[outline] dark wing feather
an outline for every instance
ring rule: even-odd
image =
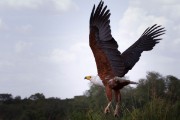
[[[111,34],[110,23],[109,16],[110,18],[110,12],[111,11],[107,10],[107,6],[103,7],[103,3],[104,4],[101,0],[100,2],[96,9],[95,8],[95,4],[91,13],[90,20],[90,40],[89,38],[90,46],[91,48],[95,58],[99,76],[100,76],[103,81],[107,76],[111,77],[118,76],[118,74],[123,74],[121,73],[124,69],[124,67],[120,53],[118,50],[118,45],[116,41],[114,39]]]
[[[162,39],[160,38],[156,38],[158,37],[164,34],[165,34],[165,29],[163,27],[159,26],[157,26],[156,24],[151,27],[146,29],[139,39],[131,46],[125,51],[122,53],[122,57],[125,64],[125,69],[124,74],[119,75],[122,76],[123,76],[130,70],[131,70],[136,63],[136,61],[137,63],[139,59],[141,55],[141,54],[143,51],[147,51],[152,50],[154,46],[158,43],[160,42],[158,41]]]

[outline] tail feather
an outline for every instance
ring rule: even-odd
[[[131,81],[130,80],[130,84],[139,84],[137,82]]]

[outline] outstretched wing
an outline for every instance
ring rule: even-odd
[[[110,12],[111,11],[107,10],[107,6],[103,7],[103,3],[101,0],[97,8],[96,9],[94,4],[94,6],[90,17],[90,31],[89,40],[90,46],[94,55],[97,67],[98,73],[98,74],[102,80],[105,80],[107,76],[108,77],[110,78],[116,76],[122,77],[130,70],[131,70],[136,63],[140,58],[142,52],[152,50],[154,46],[158,43],[159,43],[160,38],[157,37],[161,36],[165,32],[164,28],[155,24],[151,27],[146,29],[139,39],[131,46],[124,52],[121,54],[118,50],[118,45],[116,41],[114,39],[111,34],[110,23],[109,16],[110,18]]]
[[[89,40],[90,46],[94,55],[97,67],[98,73],[98,74],[102,80],[105,80],[106,77],[111,77],[118,76],[118,74],[122,74],[121,71],[122,73],[124,69],[124,65],[122,61],[121,54],[118,50],[118,45],[117,43],[112,36],[111,33],[110,24],[109,26],[110,21],[109,19],[110,15],[110,11],[108,9],[107,11],[107,6],[103,7],[103,3],[104,4],[101,0],[97,8],[95,10],[95,4],[91,13],[90,20],[90,31]]]
[[[154,46],[158,43],[160,42],[158,41],[162,39],[161,38],[157,38],[160,36],[164,34],[165,34],[165,29],[162,27],[155,24],[151,27],[146,29],[139,39],[131,46],[126,50],[123,52],[121,56],[122,56],[125,66],[124,73],[118,76],[123,76],[130,70],[131,70],[136,63],[140,58],[141,54],[143,51],[147,51],[152,50]]]

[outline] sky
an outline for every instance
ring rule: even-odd
[[[89,81],[84,80],[84,77],[88,75],[97,75],[96,65],[93,55],[89,46],[89,19],[92,8],[94,4],[98,4],[100,0],[1,0],[0,3],[0,71],[0,93],[8,93],[14,96],[28,97],[35,93],[42,93],[47,97],[58,97],[62,99],[69,98],[79,95],[83,95],[89,88]],[[122,52],[125,50],[137,40],[146,28],[156,23],[166,27],[166,34],[162,36],[163,40],[158,43],[151,52],[143,52],[143,53],[138,63],[126,75],[130,80],[137,81],[142,78],[145,78],[148,71],[155,71],[165,76],[168,75],[173,75],[180,78],[180,52],[179,48],[180,44],[180,21],[180,0],[104,0],[104,1],[111,13],[110,20],[111,29],[113,37],[115,38],[119,45],[118,49]]]

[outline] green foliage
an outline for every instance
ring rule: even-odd
[[[76,96],[72,99],[66,99],[62,100],[58,98],[47,98],[41,93],[37,93],[32,95],[28,98],[23,99],[19,96],[14,97],[10,94],[0,94],[0,120],[120,120],[118,119],[125,120],[176,120],[180,119],[180,113],[179,115],[180,107],[180,80],[172,75],[165,76],[165,77],[156,72],[148,72],[146,78],[139,80],[139,84],[135,88],[128,86],[122,89],[121,92],[122,97],[120,118],[114,118],[113,115],[115,105],[114,101],[112,104],[111,113],[107,115],[104,114],[104,109],[107,104],[107,100],[104,88],[91,85],[89,90],[85,92],[84,96]]]
[[[12,99],[12,95],[10,94],[0,94],[0,101],[11,101]]]
[[[173,76],[168,76],[164,77],[159,74],[160,73],[153,72],[149,72],[146,77],[146,79],[142,79],[141,78],[140,83],[135,90],[135,94],[134,96],[137,104],[131,104],[134,105],[131,110],[126,108],[124,112],[126,113],[124,117],[125,120],[175,120],[180,119],[180,116],[178,111],[180,111],[179,103],[180,97],[178,86],[180,87],[180,80]]]
[[[32,100],[40,100],[45,99],[45,96],[41,93],[37,93],[35,94],[30,96],[29,99]]]
[[[130,114],[129,112],[130,116],[129,119],[132,120],[167,120],[168,111],[169,113],[170,111],[171,106],[165,102],[163,100],[154,98],[153,100],[149,102],[141,108],[139,109],[134,109]]]

